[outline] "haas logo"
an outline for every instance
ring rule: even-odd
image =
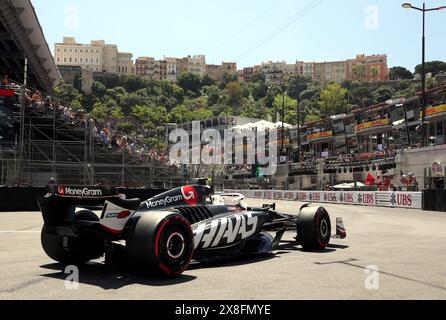
[[[191,186],[186,186],[181,189],[184,201],[189,205],[194,206],[198,203],[198,194],[195,188]]]
[[[65,195],[65,190],[64,186],[59,186],[58,189],[58,193],[61,195]]]

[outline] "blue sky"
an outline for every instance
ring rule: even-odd
[[[206,54],[208,63],[220,63],[224,61],[237,61],[239,69],[269,60],[284,60],[291,63],[297,60],[312,61],[329,61],[353,58],[359,53],[371,54],[388,53],[390,66],[402,65],[412,70],[421,60],[421,13],[401,8],[402,0],[185,0],[125,0],[31,0],[35,7],[50,48],[54,47],[54,42],[61,42],[64,36],[74,36],[78,42],[88,42],[94,39],[103,39],[107,42],[117,44],[120,51],[131,51],[135,56],[152,56],[160,59],[163,55],[179,57],[196,54]],[[427,60],[446,60],[446,42],[444,34],[446,27],[446,10],[429,13],[427,19]],[[446,0],[426,1],[428,6],[446,5]],[[422,1],[414,0],[413,5],[422,5]]]

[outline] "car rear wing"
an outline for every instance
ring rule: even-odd
[[[62,225],[68,221],[72,221],[75,215],[76,207],[92,208],[101,210],[107,200],[110,201],[117,201],[125,198],[125,196],[112,187],[96,186],[85,186],[81,187],[77,186],[60,186],[50,186],[49,191],[45,196],[37,199],[40,208],[42,213],[45,224],[52,226]]]

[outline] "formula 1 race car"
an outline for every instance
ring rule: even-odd
[[[345,239],[346,235],[342,220],[338,217],[336,227],[336,235],[331,236],[331,222],[327,211],[322,207],[305,204],[296,215],[281,214],[275,210],[275,205],[264,205],[260,208],[248,208],[242,204],[243,195],[235,194],[214,194],[209,186],[193,185],[170,190],[143,202],[138,199],[127,199],[113,188],[97,187],[74,187],[62,186],[54,187],[52,192],[38,199],[44,221],[41,237],[42,246],[47,255],[54,260],[66,264],[81,264],[105,256],[105,263],[112,263],[120,258],[144,269],[153,270],[168,276],[178,276],[186,270],[192,260],[200,262],[232,257],[267,253],[277,250],[284,234],[288,229],[297,232],[296,241],[306,250],[324,250],[332,237]],[[100,217],[92,211],[102,210]]]

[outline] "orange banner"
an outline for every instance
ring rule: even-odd
[[[307,140],[312,140],[324,138],[331,137],[333,136],[333,131],[324,131],[326,132],[322,132],[311,134],[307,136]]]
[[[433,107],[431,107],[426,109],[426,116],[432,116],[441,113],[446,112],[446,104],[445,104]]]
[[[379,119],[381,120],[377,120],[361,124],[357,125],[356,127],[356,131],[361,131],[367,129],[373,128],[375,127],[386,126],[390,124],[390,120],[388,119]]]

